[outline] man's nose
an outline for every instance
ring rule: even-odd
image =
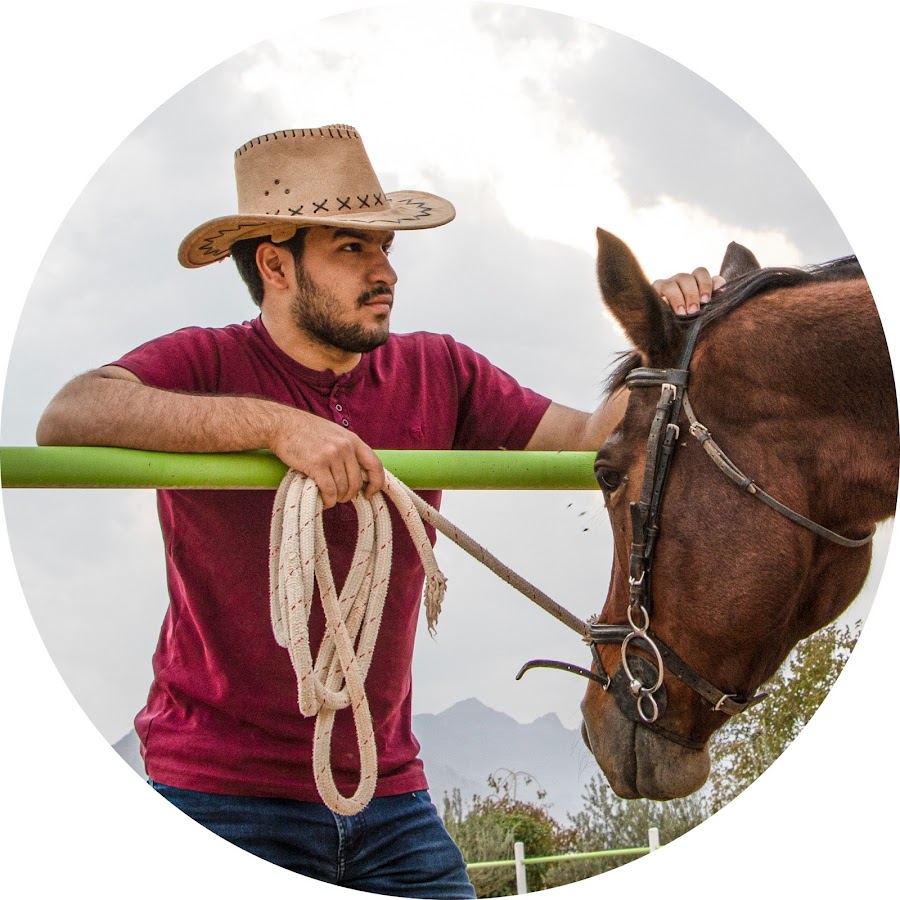
[[[397,283],[398,277],[386,254],[383,252],[377,262],[370,271],[370,280],[376,283],[384,283],[392,286]]]

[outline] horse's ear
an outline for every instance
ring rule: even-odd
[[[632,342],[635,348],[641,352],[647,362],[657,359],[665,344],[665,327],[662,302],[646,278],[640,266],[628,247],[618,238],[610,233],[597,228],[598,250],[597,267],[599,286],[604,302]]]
[[[720,275],[730,281],[750,272],[759,270],[761,266],[753,253],[745,247],[735,242],[731,242],[727,248],[720,269]]]

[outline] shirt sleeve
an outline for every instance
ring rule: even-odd
[[[200,393],[215,393],[218,388],[220,369],[219,349],[211,329],[189,327],[155,339],[141,345],[117,360],[108,364],[126,369],[140,379],[144,384],[161,389]]]
[[[450,356],[459,389],[459,414],[454,449],[498,449],[521,450],[527,445],[552,400],[519,384],[517,380],[481,355],[447,335],[442,335]]]

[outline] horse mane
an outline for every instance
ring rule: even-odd
[[[865,277],[856,255],[849,255],[819,264],[803,267],[770,267],[753,270],[730,281],[716,291],[709,303],[704,306],[699,313],[689,316],[677,316],[665,307],[682,332],[700,317],[703,321],[703,327],[726,316],[751,298],[773,290],[812,284],[853,280]],[[607,379],[605,390],[608,396],[624,386],[627,375],[641,364],[640,354],[635,350],[628,350],[616,355],[615,368]]]
[[[640,354],[634,349],[618,352],[614,360],[615,367],[606,380],[605,389],[605,396],[610,396],[625,385],[627,375],[641,364]]]
[[[864,277],[856,256],[851,255],[820,264],[801,268],[781,267],[762,268],[745,274],[726,284],[715,293],[710,303],[705,306],[700,314],[704,320],[704,326],[725,316],[751,298],[768,291],[810,284],[852,280]]]

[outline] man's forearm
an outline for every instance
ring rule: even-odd
[[[525,449],[531,450],[582,451],[596,451],[620,422],[627,404],[627,392],[620,391],[609,398],[592,413],[581,412],[555,403],[550,405]]]
[[[384,469],[378,456],[356,435],[333,422],[274,401],[253,397],[191,394],[162,390],[144,385],[130,373],[114,366],[78,377],[64,387],[49,404],[37,428],[37,444],[68,446],[106,446],[169,452],[227,452],[270,448],[287,467],[306,473],[316,481],[326,508],[352,499],[363,489],[369,498],[384,485]]]
[[[585,426],[581,449],[596,451],[605,441],[622,420],[628,401],[628,394],[627,390],[622,389],[608,397],[588,418]]]
[[[271,447],[282,419],[296,411],[271,401],[253,398],[188,394],[157,389],[135,381],[89,373],[73,380],[60,391],[47,408],[38,425],[36,443],[44,445],[87,446],[110,446],[176,452],[226,452]]]

